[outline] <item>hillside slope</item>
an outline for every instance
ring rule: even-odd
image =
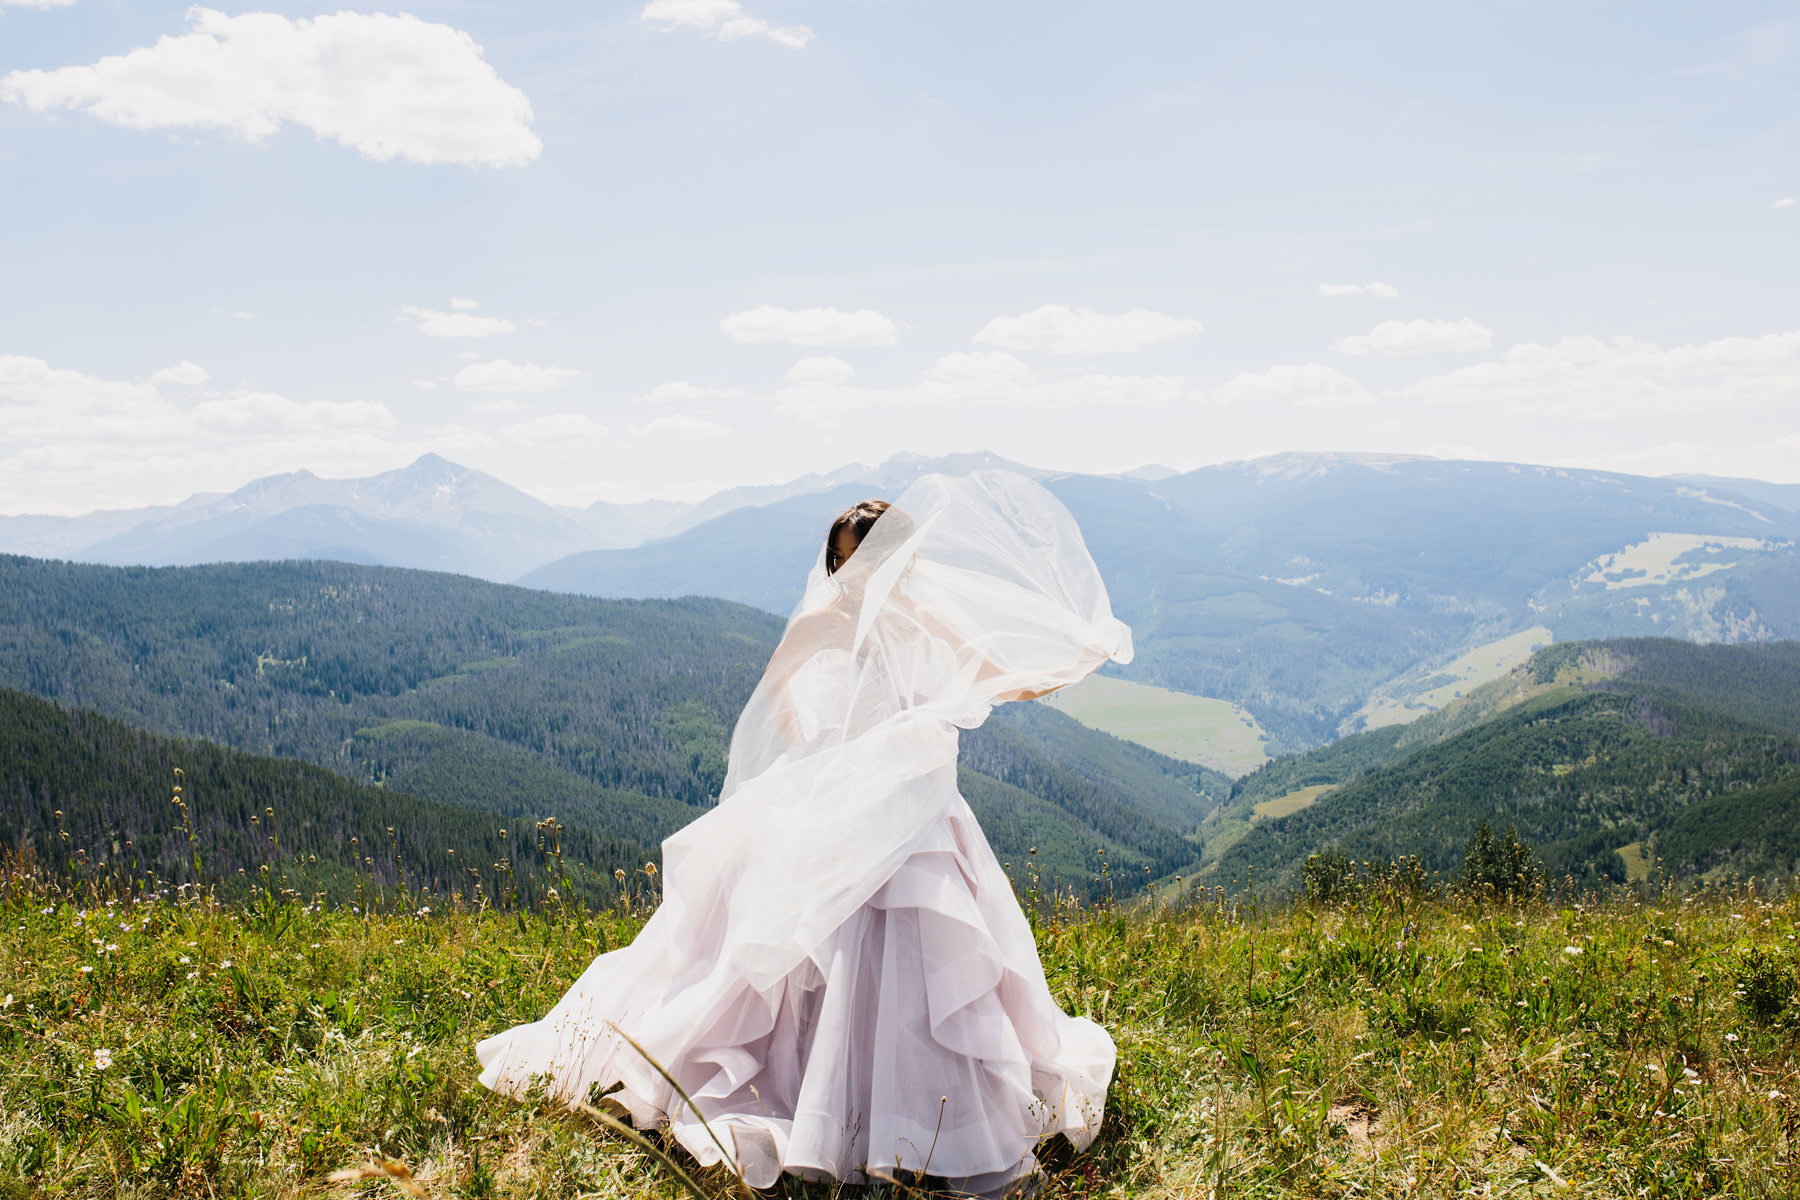
[[[353,782],[313,765],[239,752],[208,743],[159,737],[90,712],[69,710],[13,690],[0,689],[0,794],[8,820],[0,824],[0,846],[28,850],[60,873],[154,877],[170,882],[194,882],[193,854],[201,856],[201,880],[261,886],[260,867],[304,896],[321,889],[342,902],[353,894],[358,850],[369,859],[362,870],[391,885],[404,869],[411,888],[471,893],[477,876],[489,897],[506,885],[495,865],[510,860],[526,894],[544,887],[553,875],[531,819],[503,819]],[[613,895],[613,870],[636,871],[651,855],[639,844],[570,827],[559,838],[566,865],[579,894],[595,899]],[[170,801],[178,767],[197,841],[190,847],[179,808]]]
[[[1548,647],[1512,675],[1474,693],[1467,702],[1410,726],[1371,731],[1314,752],[1278,760],[1238,782],[1230,799],[1202,826],[1212,877],[1288,878],[1309,853],[1334,844],[1359,858],[1417,855],[1432,869],[1452,870],[1476,824],[1516,825],[1556,872],[1581,879],[1626,877],[1621,848],[1654,853],[1670,871],[1699,872],[1723,866],[1786,876],[1799,866],[1780,837],[1779,813],[1800,821],[1792,781],[1800,778],[1800,646],[1790,643],[1728,647],[1698,646],[1667,640],[1622,640]]]
[[[97,711],[166,735],[202,737],[245,750],[315,762],[361,781],[386,783],[441,803],[509,815],[547,817],[651,846],[704,810],[723,780],[727,736],[782,629],[779,618],[721,600],[598,601],[415,571],[325,563],[233,564],[191,568],[122,569],[0,558],[0,684]],[[1115,740],[1046,709],[1003,713],[963,738],[968,769],[996,771],[1046,805],[1042,855],[1055,854],[1066,877],[1091,875],[1100,852],[1160,872],[1182,853],[1197,854],[1184,839],[1229,789],[1223,776]]]

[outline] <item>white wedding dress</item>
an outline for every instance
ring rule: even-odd
[[[662,1125],[704,1166],[722,1161],[718,1135],[747,1184],[767,1188],[784,1172],[850,1182],[920,1171],[975,1191],[993,1191],[1036,1170],[1035,1145],[1059,1131],[1084,1148],[1097,1132],[1114,1064],[1114,1043],[1095,1022],[1063,1013],[1048,990],[1031,931],[1010,885],[956,784],[958,729],[978,726],[995,704],[1077,681],[1105,661],[1130,659],[1130,630],[1112,616],[1105,589],[1072,516],[1045,488],[1013,472],[985,471],[963,479],[931,475],[911,486],[834,576],[820,565],[732,736],[729,771],[718,806],[663,842],[664,901],[631,945],[598,957],[544,1018],[480,1042],[477,1051],[486,1087],[521,1095],[537,1080],[567,1102],[608,1093],[641,1129]],[[653,1057],[693,1097],[694,1113],[643,1055]]]

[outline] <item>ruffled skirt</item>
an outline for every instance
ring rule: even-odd
[[[773,985],[755,986],[732,959],[728,915],[677,925],[654,915],[630,946],[597,958],[545,1018],[482,1041],[477,1050],[486,1087],[521,1095],[539,1080],[551,1094],[573,1103],[606,1092],[640,1128],[664,1127],[704,1166],[720,1162],[722,1142],[747,1184],[770,1187],[782,1173],[852,1182],[914,1172],[945,1178],[976,1193],[995,1190],[1036,1170],[1036,1144],[1059,1131],[1083,1149],[1097,1132],[1115,1060],[1114,1044],[1098,1024],[1062,1013],[1048,990],[1028,924],[970,809],[955,795],[868,900]],[[690,1108],[644,1057],[648,1054],[679,1082],[695,1104]]]

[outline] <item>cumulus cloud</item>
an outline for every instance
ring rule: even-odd
[[[572,449],[591,446],[606,439],[608,428],[582,413],[566,412],[538,417],[506,428],[501,434],[504,439],[516,445],[537,449],[548,448]]]
[[[292,122],[379,162],[398,158],[424,164],[521,165],[539,156],[542,143],[531,130],[532,108],[525,94],[502,80],[467,33],[410,16],[346,12],[294,20],[272,13],[226,14],[199,6],[187,10],[191,31],[84,66],[14,71],[0,79],[0,96],[40,112],[71,108],[130,129],[215,128],[257,144]]]
[[[1334,346],[1339,352],[1352,356],[1380,355],[1390,357],[1408,357],[1431,353],[1470,353],[1489,349],[1492,343],[1492,332],[1468,317],[1457,321],[1422,319],[1407,321],[1394,320],[1381,323],[1367,334],[1341,338]]]
[[[712,399],[738,397],[743,394],[739,388],[708,388],[681,381],[670,381],[659,385],[635,397],[635,401],[641,403],[661,404],[698,402]]]
[[[773,395],[777,412],[827,429],[842,425],[847,414],[872,404],[929,407],[989,406],[1056,411],[1086,405],[1105,407],[1166,405],[1192,397],[1187,384],[1180,376],[1117,376],[1086,372],[1041,373],[1011,354],[1000,352],[958,352],[939,357],[913,384],[889,388],[863,388],[850,385],[842,372],[810,369]]]
[[[1511,347],[1498,360],[1473,365],[1419,381],[1411,391],[1429,403],[1464,405],[1522,414],[1548,414],[1583,419],[1766,408],[1792,410],[1795,396],[1800,396],[1800,330],[1755,337],[1732,337],[1666,348],[1636,338],[1569,337],[1550,345],[1527,343]]]
[[[1390,284],[1376,281],[1365,284],[1332,284],[1322,283],[1318,285],[1318,294],[1322,297],[1331,298],[1355,295],[1368,295],[1384,299],[1398,298],[1399,290]]]
[[[192,387],[204,384],[210,379],[209,373],[203,368],[191,362],[184,361],[176,365],[156,371],[151,375],[151,384]]]
[[[1091,308],[1073,308],[1062,305],[1047,305],[1018,316],[993,318],[975,335],[973,341],[1019,351],[1041,350],[1060,355],[1132,352],[1157,343],[1196,335],[1203,330],[1199,320],[1175,317],[1145,309],[1135,309],[1116,315],[1103,313]]]
[[[1794,206],[1800,203],[1795,197],[1784,197],[1774,202],[1771,208],[1778,210]]]
[[[454,311],[447,312],[414,306],[402,306],[401,313],[413,323],[415,328],[429,336],[441,338],[484,338],[491,335],[514,332],[517,326],[508,319],[479,316],[469,310],[476,306],[472,300],[452,301]]]
[[[854,374],[854,368],[843,360],[834,356],[817,356],[800,359],[787,370],[785,377],[788,383],[799,385],[820,384],[837,384],[847,382]]]
[[[0,354],[0,511],[79,511],[183,498],[201,486],[197,481],[242,480],[245,471],[290,469],[293,460],[312,458],[352,464],[390,465],[396,449],[394,416],[384,405],[372,402],[298,402],[273,393],[252,391],[210,395],[191,405],[176,402],[163,389],[191,387],[196,375],[183,363],[178,380],[162,372],[143,382],[102,378],[26,356]]]
[[[672,414],[654,419],[644,426],[631,426],[628,431],[634,436],[661,439],[708,439],[729,436],[732,432],[728,427],[711,421],[679,414]]]
[[[792,310],[766,305],[726,317],[720,324],[721,331],[740,344],[784,343],[812,347],[840,346],[871,347],[891,346],[897,342],[897,325],[891,318],[872,310],[842,311],[829,307]]]
[[[653,0],[641,11],[640,18],[666,32],[682,28],[693,29],[721,41],[732,41],[743,37],[764,36],[781,45],[793,49],[803,49],[813,36],[813,30],[804,26],[774,26],[765,20],[748,15],[737,0]]]
[[[553,366],[540,366],[534,363],[516,364],[504,358],[483,362],[473,362],[459,370],[453,381],[453,386],[464,391],[523,393],[545,392],[560,388],[567,379],[581,376],[581,371]]]
[[[1356,380],[1323,364],[1275,366],[1263,371],[1240,373],[1212,392],[1210,398],[1218,403],[1262,407],[1274,404],[1290,404],[1298,407],[1321,408],[1357,407],[1374,403],[1376,398]]]
[[[477,301],[471,298],[459,297],[452,297],[450,301],[450,305],[453,310],[463,311],[472,310],[479,306]]]

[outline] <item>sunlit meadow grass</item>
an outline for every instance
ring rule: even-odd
[[[1093,1014],[1118,1039],[1119,1065],[1103,1137],[1086,1155],[1050,1147],[1046,1197],[1800,1196],[1800,1016],[1794,1001],[1797,904],[1741,892],[1508,907],[1384,892],[1345,907],[1240,908],[1216,896],[1159,909],[1047,907],[1038,940],[1052,990],[1069,1010]],[[447,1197],[675,1196],[682,1184],[642,1150],[577,1113],[495,1097],[478,1087],[472,1047],[480,1037],[542,1014],[600,949],[625,943],[642,924],[644,900],[600,914],[479,910],[443,898],[379,904],[373,914],[267,897],[247,906],[193,893],[130,899],[66,891],[15,865],[0,883],[0,1200],[31,1196],[301,1196],[402,1194]],[[412,1178],[332,1183],[331,1173],[387,1160]],[[703,1190],[730,1197],[735,1181],[719,1168],[698,1177]],[[836,1189],[788,1184],[786,1194],[825,1198]]]

